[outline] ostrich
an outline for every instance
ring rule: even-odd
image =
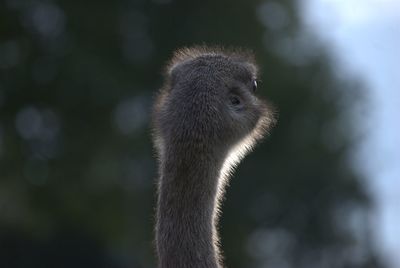
[[[268,130],[274,121],[272,109],[254,95],[257,88],[257,68],[252,55],[242,51],[225,51],[221,49],[212,49],[205,47],[196,47],[177,50],[166,68],[165,82],[156,99],[153,112],[153,138],[159,161],[158,199],[156,217],[156,248],[160,268],[222,268],[222,262],[218,247],[219,241],[216,227],[219,213],[219,205],[228,178],[235,166]]]

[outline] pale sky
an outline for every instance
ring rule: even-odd
[[[354,117],[354,124],[360,127],[366,135],[354,160],[356,167],[367,179],[367,184],[376,206],[376,210],[372,216],[375,234],[376,246],[391,268],[400,268],[400,262],[400,0],[306,0],[301,1],[305,23],[312,29],[328,44],[331,51],[337,58],[338,69],[362,80],[367,86],[366,91],[369,103],[369,112]]]

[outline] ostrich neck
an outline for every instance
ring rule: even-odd
[[[210,154],[198,153],[178,158],[179,152],[171,151],[161,162],[161,176],[159,185],[156,236],[160,268],[214,268],[221,267],[219,263],[217,243],[218,237],[215,226],[216,222],[220,172],[223,160],[216,157],[210,157]]]

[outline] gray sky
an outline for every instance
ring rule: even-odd
[[[360,79],[365,83],[368,103],[368,111],[354,115],[354,123],[362,129],[366,134],[357,153],[354,158],[355,167],[368,179],[367,183],[374,200],[376,209],[372,217],[378,249],[393,268],[400,268],[400,117],[400,0],[306,0],[301,2],[303,10],[304,22],[328,44],[331,51],[337,58],[338,69]]]

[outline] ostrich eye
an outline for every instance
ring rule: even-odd
[[[252,89],[254,93],[257,89],[257,81],[255,80],[253,80],[252,85]]]
[[[232,95],[234,96],[230,96],[230,101],[232,105],[236,107],[241,105],[241,101],[239,97]]]

